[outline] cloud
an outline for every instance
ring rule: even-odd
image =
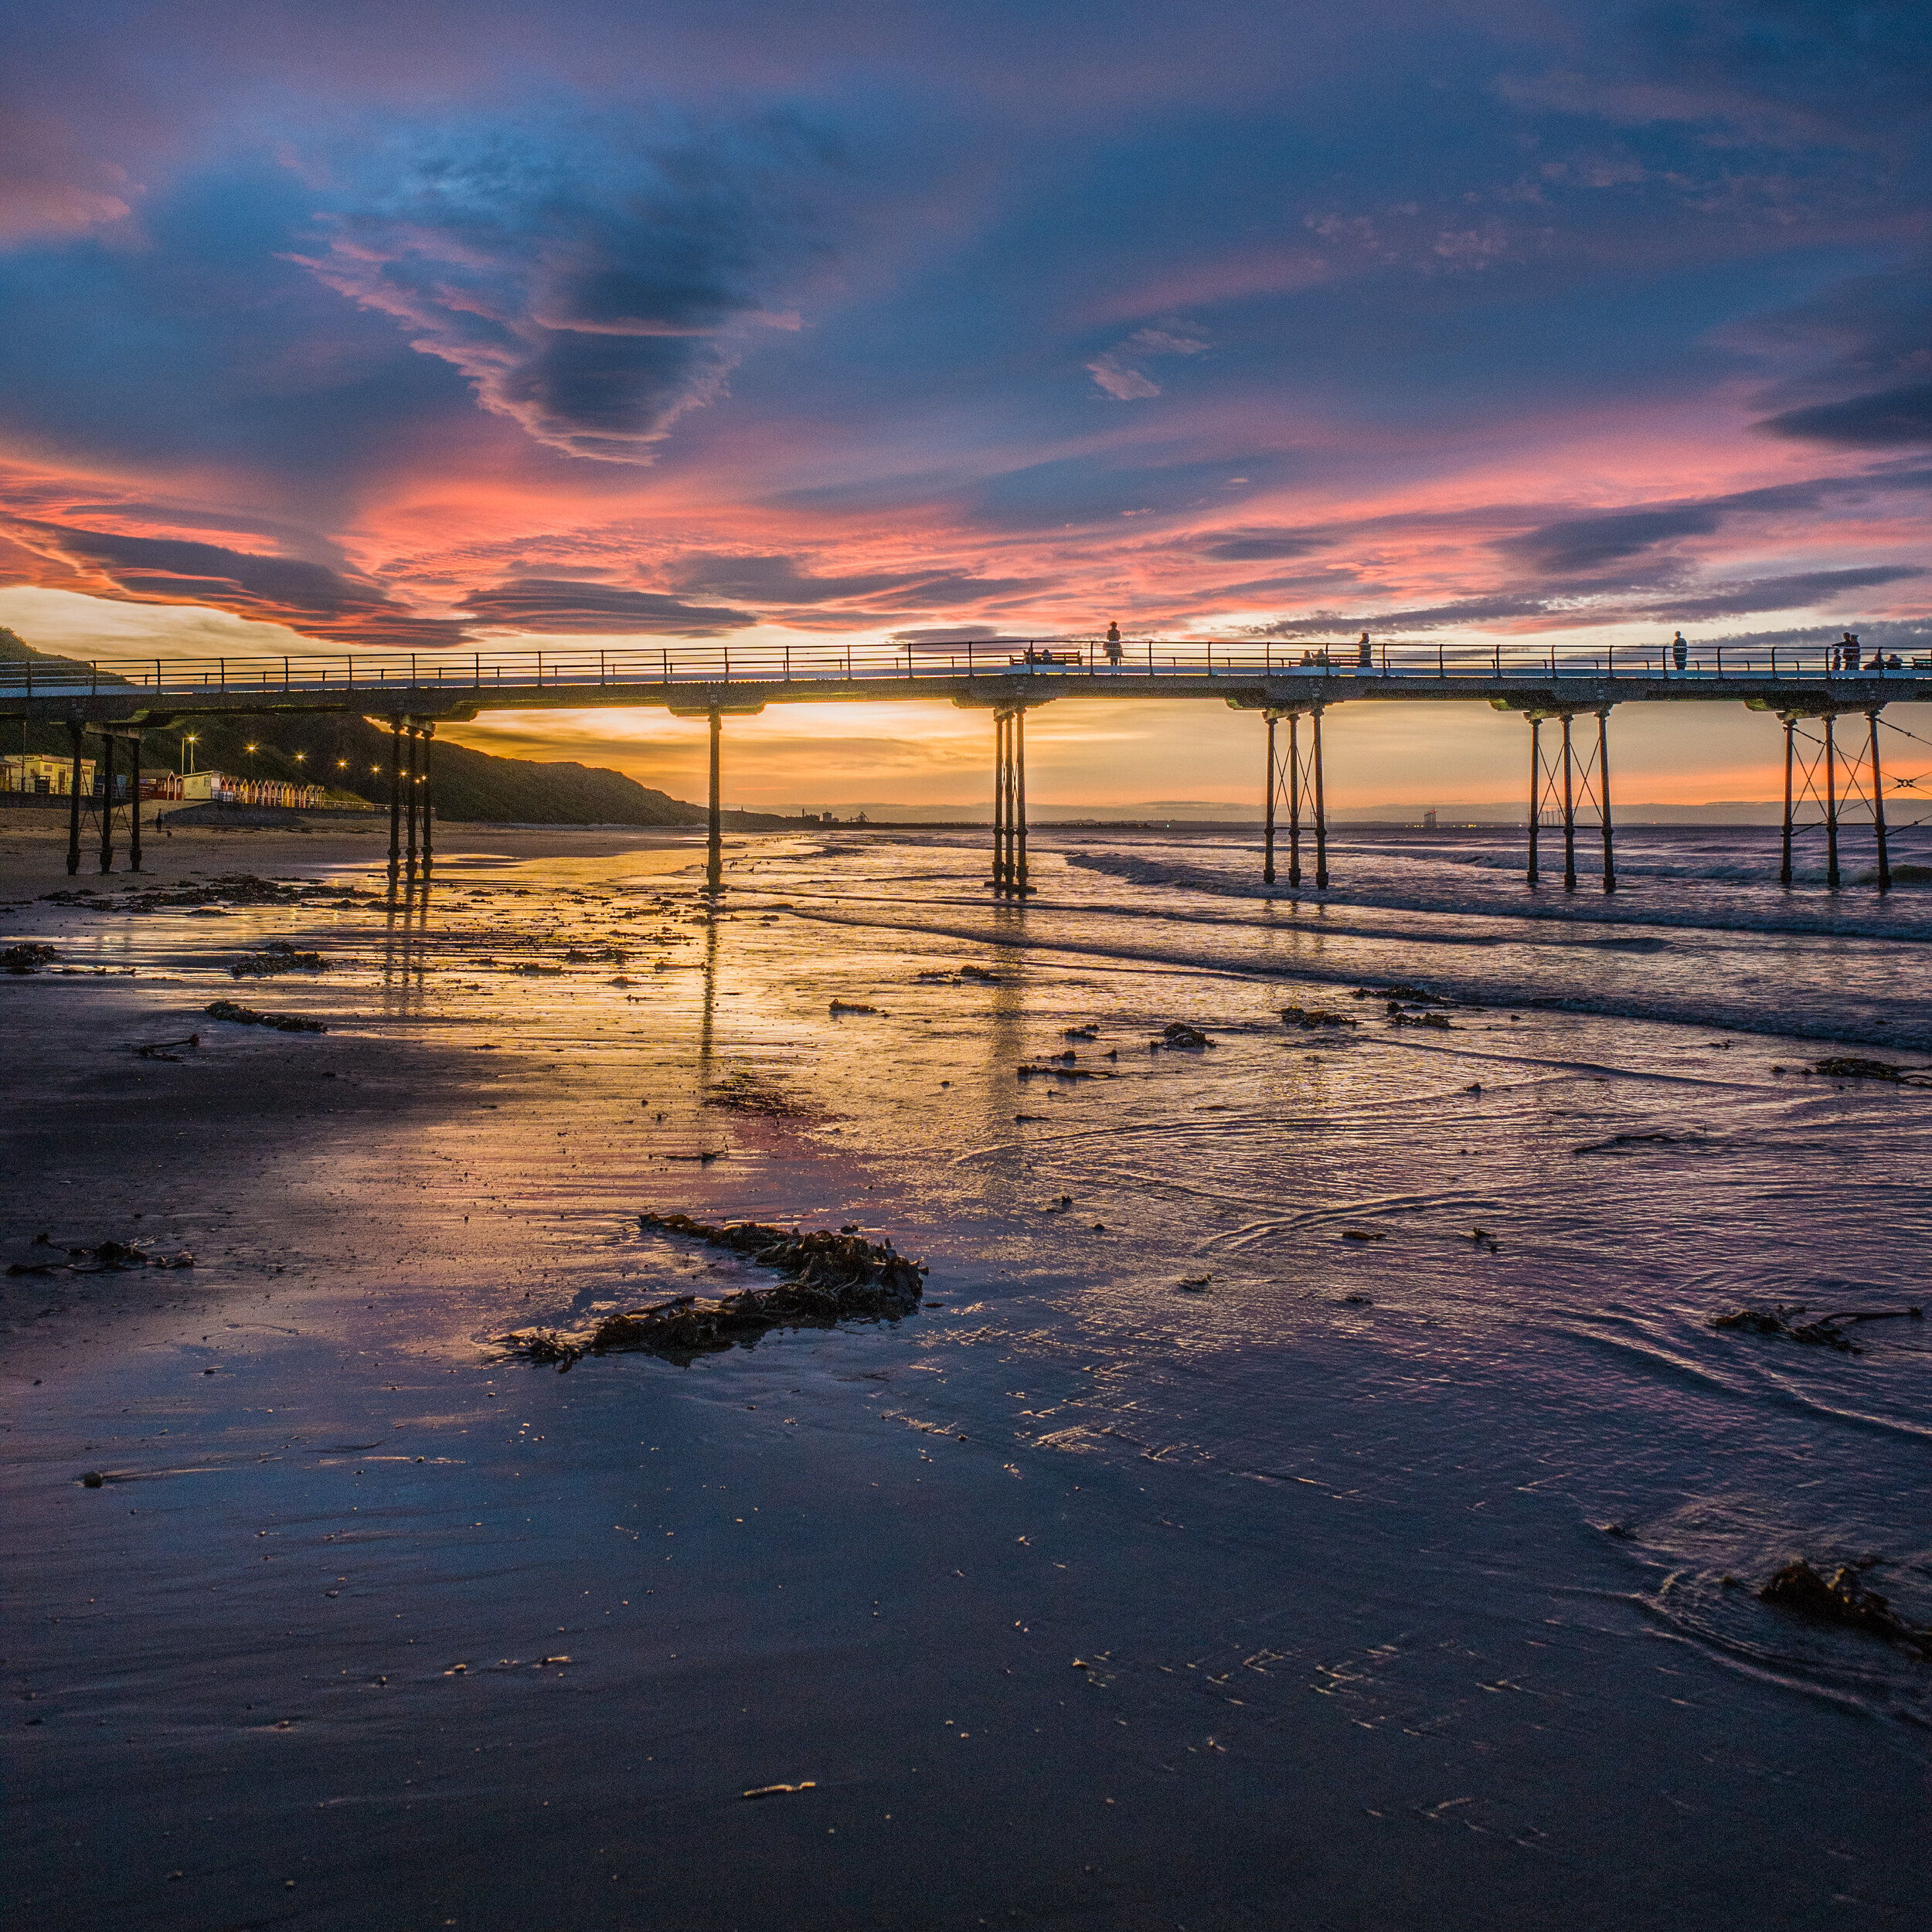
[[[1716,586],[1699,593],[1632,589],[1587,601],[1563,594],[1511,591],[1468,597],[1440,604],[1376,613],[1328,611],[1284,618],[1250,628],[1246,634],[1257,637],[1328,637],[1366,628],[1376,637],[1502,626],[1523,630],[1566,630],[1642,621],[1678,624],[1760,612],[1817,608],[1837,603],[1851,594],[1927,576],[1922,566],[1900,565],[1825,570]]]
[[[884,598],[896,606],[930,609],[1014,595],[1034,587],[1034,579],[989,579],[947,569],[813,576],[800,569],[796,557],[778,555],[730,555],[693,553],[682,559],[675,576],[679,588],[755,601],[766,608],[797,609]],[[860,613],[855,621],[863,624],[867,618]]]
[[[1573,575],[1597,571],[1682,536],[1714,533],[1722,522],[1721,512],[1709,505],[1692,505],[1653,510],[1633,510],[1556,522],[1499,541],[1495,547],[1547,576]]]
[[[1153,355],[1194,355],[1205,352],[1210,345],[1206,338],[1192,332],[1180,332],[1183,326],[1143,328],[1086,366],[1100,390],[1117,401],[1145,400],[1161,394],[1162,390],[1138,365]]]
[[[1932,444],[1932,382],[1905,386],[1828,403],[1787,410],[1757,423],[1754,427],[1766,434],[1848,447],[1876,448]]]
[[[1252,530],[1231,535],[1203,546],[1198,553],[1203,558],[1213,561],[1247,562],[1276,560],[1298,558],[1326,546],[1328,539],[1301,536],[1291,532]]]
[[[1699,597],[1676,597],[1653,606],[1656,614],[1665,621],[1687,621],[1766,611],[1813,608],[1838,603],[1852,593],[1924,577],[1927,570],[1913,566],[1880,566],[1819,570],[1721,587]]]
[[[393,603],[379,587],[314,561],[242,552],[230,547],[178,539],[132,536],[19,520],[12,526],[17,539],[43,560],[36,580],[131,602],[211,606],[255,621],[282,624],[311,638],[368,647],[444,648],[461,642],[464,631],[455,621],[415,617]]]
[[[504,628],[533,633],[633,634],[646,634],[695,637],[719,636],[757,624],[755,613],[726,607],[691,605],[666,594],[632,590],[583,581],[525,577],[467,593],[461,603],[468,623],[484,628]]]
[[[26,238],[72,236],[124,220],[140,192],[121,166],[90,156],[74,131],[43,112],[15,100],[0,111],[0,244],[15,243]]]
[[[459,369],[485,408],[515,422],[539,442],[576,457],[641,464],[681,415],[718,395],[751,325],[797,328],[797,316],[774,311],[771,291],[801,259],[808,222],[801,195],[774,183],[824,170],[825,154],[796,130],[774,123],[653,151],[511,135],[424,141],[406,161],[386,156],[389,179],[366,202],[324,216],[324,252],[294,257],[338,294],[402,324],[413,348]]]

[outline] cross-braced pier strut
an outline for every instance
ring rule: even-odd
[[[994,811],[994,848],[991,889],[1000,896],[1022,896],[1033,890],[1028,879],[1027,823],[1025,765],[1025,707],[995,709],[995,772]]]
[[[1545,828],[1560,828],[1563,836],[1564,889],[1573,892],[1577,883],[1577,834],[1580,827],[1599,832],[1601,845],[1601,886],[1606,894],[1616,890],[1613,818],[1610,790],[1607,732],[1608,705],[1591,707],[1597,722],[1594,743],[1580,748],[1574,722],[1578,713],[1567,707],[1529,708],[1531,777],[1526,879],[1532,886],[1540,879],[1540,833]],[[1553,719],[1560,727],[1556,747],[1546,744],[1543,726]],[[1495,700],[1500,710],[1517,708],[1507,701]],[[1594,825],[1587,815],[1596,814]]]
[[[1304,805],[1313,827],[1315,857],[1315,883],[1317,889],[1327,890],[1329,883],[1326,854],[1325,795],[1322,747],[1322,706],[1271,708],[1266,710],[1267,774],[1264,818],[1264,883],[1272,884],[1277,880],[1276,853],[1278,807],[1287,805],[1290,886],[1297,889],[1302,884],[1301,845]],[[1301,742],[1300,723],[1304,714],[1310,724],[1310,743],[1305,757]],[[1281,753],[1277,724],[1282,720],[1288,724],[1285,756]]]

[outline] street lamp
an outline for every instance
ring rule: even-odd
[[[181,742],[182,750],[182,774],[185,776],[193,770],[194,754],[192,748],[198,741],[198,734],[185,734]]]

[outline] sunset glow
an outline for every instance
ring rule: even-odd
[[[1928,386],[1921,94],[1899,83],[1922,25],[1853,29],[1830,9],[1715,8],[1689,16],[1590,8],[1216,9],[1213,32],[1176,43],[1153,9],[825,10],[581,10],[563,33],[542,10],[385,9],[345,4],[232,21],[109,7],[24,24],[21,40],[72,79],[55,110],[37,100],[0,207],[8,383],[0,413],[0,618],[39,646],[83,655],[389,647],[434,651],[663,640],[1069,634],[1440,636],[1818,637],[1849,626],[1887,649],[1925,642]],[[773,721],[740,735],[744,798],[970,798],[961,719]],[[1069,805],[1240,794],[1199,752],[1199,721],[1179,732],[1115,721],[1049,781]],[[689,786],[686,733],[638,713],[544,722],[543,747]],[[1672,797],[1764,791],[1776,747],[1729,716],[1672,751]],[[1438,733],[1407,788],[1468,793],[1478,752]],[[1389,792],[1368,745],[1336,782],[1363,801]],[[502,719],[468,734],[478,745],[526,742],[532,725]],[[1145,785],[1138,744],[1153,736],[1173,774]]]

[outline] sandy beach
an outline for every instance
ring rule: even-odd
[[[1876,1305],[1921,1294],[1932,1097],[1896,1084],[1795,1077],[1828,1049],[1779,1034],[1444,999],[1438,1030],[1348,1000],[1359,938],[1296,934],[1211,960],[1127,925],[1151,897],[1045,851],[1038,905],[987,906],[971,838],[734,839],[723,913],[703,909],[694,835],[441,828],[433,885],[392,896],[367,833],[151,832],[144,875],[66,876],[63,825],[23,812],[0,824],[0,944],[55,947],[39,971],[0,978],[9,1100],[2,1233],[10,1264],[114,1239],[195,1265],[4,1277],[12,1909],[36,1927],[633,1927],[1421,1928],[1529,1925],[1909,1928],[1932,1906],[1923,1836],[1932,1667],[1897,1645],[1785,1617],[1754,1589],[1791,1556],[1857,1560],[1917,1624],[1932,1621],[1923,1325],[1876,1323],[1859,1356],[1713,1332],[1713,1306],[1804,1287]],[[696,1360],[593,1355],[563,1374],[513,1359],[492,1338],[743,1281],[743,1265],[638,1222],[645,1211],[862,1230],[929,1267],[922,1306],[904,1321],[787,1330]],[[230,968],[274,943],[321,954],[325,969],[236,980]],[[221,998],[324,1023],[308,1033],[210,1019]],[[1285,1003],[1356,1023],[1284,1027]],[[1211,1043],[1150,1047],[1182,1022]]]

